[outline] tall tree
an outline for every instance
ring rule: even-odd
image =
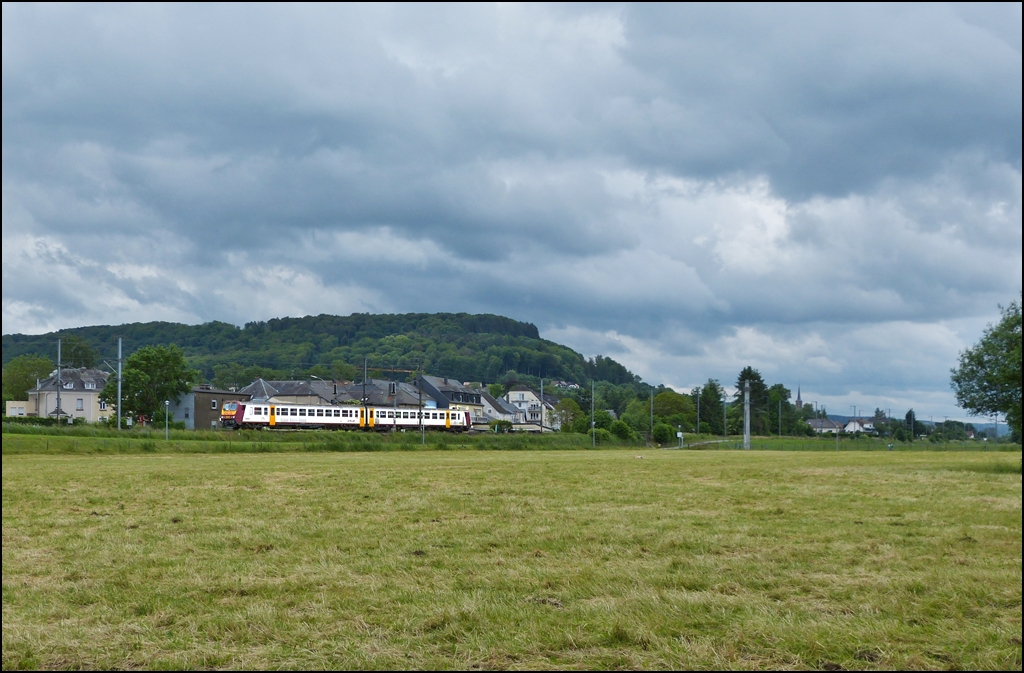
[[[187,393],[193,384],[200,380],[199,372],[187,366],[182,349],[175,345],[167,346],[149,346],[140,349],[126,359],[123,372],[122,391],[123,413],[141,417],[153,418],[157,411],[163,410],[165,401],[180,402],[181,396]],[[111,377],[100,396],[110,405],[116,406],[116,381]]]
[[[2,389],[3,401],[23,400],[27,399],[27,391],[35,387],[37,380],[48,378],[55,368],[54,362],[47,358],[27,354],[16,357],[3,368],[2,379]]]
[[[1022,389],[1022,322],[1020,301],[1015,301],[1005,308],[1001,307],[1002,318],[997,325],[987,327],[981,339],[976,345],[960,354],[958,367],[951,370],[952,376],[951,384],[955,392],[958,404],[972,414],[985,415],[1002,413],[1015,435],[1019,437],[1021,432]]]
[[[707,431],[717,435],[723,433],[723,421],[722,406],[725,394],[718,381],[714,379],[709,379],[702,388],[700,392],[700,421]]]
[[[768,402],[767,387],[760,373],[754,368],[747,366],[740,373],[737,380],[737,391],[734,404],[743,405],[744,386],[745,382],[750,381],[751,427],[753,434],[764,434],[766,427],[766,418],[764,413],[759,413],[764,411]]]

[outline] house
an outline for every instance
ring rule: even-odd
[[[819,434],[837,434],[843,431],[843,424],[827,419],[816,419],[809,419],[807,422],[814,431]]]
[[[481,400],[481,391],[472,389],[456,380],[445,377],[438,377],[422,375],[417,379],[424,392],[436,400],[439,408],[446,408],[459,411],[469,411],[473,425],[486,425],[489,421],[484,412],[484,406]]]
[[[186,429],[190,430],[215,428],[220,427],[221,412],[225,403],[235,401],[245,401],[251,399],[250,394],[216,389],[209,385],[200,385],[192,388],[190,392],[184,395],[177,404],[173,403],[168,407],[172,420],[178,422],[184,422]]]
[[[373,406],[390,406],[415,409],[420,408],[435,409],[447,403],[447,397],[440,402],[426,390],[422,390],[412,383],[371,379],[364,384],[346,382],[338,385],[337,392],[333,400],[334,404],[363,404],[365,394],[365,404]]]
[[[843,430],[845,432],[851,434],[857,433],[872,434],[875,432],[873,419],[854,418],[849,420]]]
[[[29,403],[26,399],[19,401],[7,401],[5,404],[5,415],[9,417],[26,416],[29,408]]]
[[[545,395],[542,403],[540,394],[525,385],[518,385],[509,390],[504,399],[516,408],[521,415],[520,422],[529,425],[543,426],[543,431],[551,431],[559,429],[557,418],[553,413],[558,400],[551,396]]]
[[[27,391],[28,399],[25,404],[25,415],[44,417],[66,417],[81,418],[91,423],[105,421],[111,413],[107,405],[99,396],[106,384],[109,374],[101,370],[86,368],[61,369],[59,375],[56,371],[46,380],[38,382],[35,388]]]
[[[275,403],[309,405],[310,406],[331,404],[333,398],[337,395],[338,383],[318,380],[267,381],[260,378],[240,390],[238,399],[249,399],[267,401]]]
[[[525,422],[525,418],[518,409],[503,398],[495,398],[485,391],[481,391],[481,401],[484,408],[484,415],[489,421],[502,420],[510,422],[514,424]]]

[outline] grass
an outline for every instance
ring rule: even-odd
[[[3,668],[978,668],[1021,669],[1021,481],[1018,455],[961,452],[599,451],[435,451],[181,455],[154,441],[154,455],[35,455],[9,451],[3,435]]]

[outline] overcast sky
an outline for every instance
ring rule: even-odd
[[[836,413],[849,414],[851,405],[963,418],[949,389],[949,368],[1021,289],[1021,5],[804,6],[208,6],[44,6],[3,4],[3,333],[36,333],[74,326],[156,320],[244,322],[275,317],[360,312],[491,312],[535,323],[543,335],[586,354],[612,355],[648,381],[686,389],[714,376],[730,386],[748,363]]]

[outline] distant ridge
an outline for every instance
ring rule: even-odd
[[[285,378],[313,375],[343,377],[368,359],[372,369],[416,370],[422,367],[425,371],[466,381],[495,382],[511,371],[526,382],[539,377],[582,383],[592,380],[643,385],[638,377],[610,358],[599,357],[588,360],[568,347],[541,338],[536,325],[497,315],[457,313],[372,314],[358,313],[347,316],[323,315],[250,322],[241,327],[217,321],[194,325],[166,322],[133,323],[124,325],[79,327],[40,335],[5,334],[2,338],[3,364],[24,353],[55,358],[55,340],[72,336],[82,338],[106,361],[116,357],[117,336],[123,337],[126,355],[144,346],[176,344],[184,350],[192,366],[199,368],[208,381],[257,376]]]

